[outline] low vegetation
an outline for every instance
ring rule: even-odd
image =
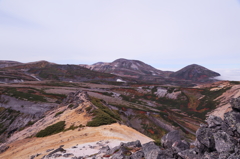
[[[59,111],[61,112],[58,112],[53,116],[56,117],[63,113],[65,111]]]
[[[6,88],[4,92],[3,93],[12,97],[13,97],[23,100],[35,101],[42,102],[47,102],[47,100],[43,97],[45,96],[41,96],[39,95],[33,94],[32,90],[31,93],[29,93],[30,91],[27,92],[19,91],[15,88]]]
[[[36,134],[36,137],[44,137],[49,136],[55,134],[56,134],[63,131],[65,126],[65,121],[61,121],[56,123],[52,125],[51,125],[40,131]]]
[[[92,121],[89,121],[86,126],[95,127],[102,125],[106,125],[110,124],[115,123],[118,121],[116,120],[120,120],[120,116],[109,109],[107,106],[103,105],[102,101],[96,98],[91,97],[91,101],[94,105],[98,107],[98,109],[94,109],[89,113],[92,113],[94,117],[93,117]],[[89,107],[88,106],[88,111],[92,110]]]
[[[97,109],[96,109],[91,113],[93,113],[95,117],[91,120],[93,121],[89,121],[86,126],[95,127],[103,125],[106,125],[118,122],[109,115],[101,110]]]

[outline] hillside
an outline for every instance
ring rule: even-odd
[[[22,63],[15,61],[14,61],[0,60],[0,68],[9,67],[18,65],[22,64]]]
[[[29,158],[35,154],[41,154],[38,158],[43,156],[47,154],[46,150],[51,149],[55,149],[64,144],[64,148],[70,148],[79,144],[83,144],[96,142],[100,141],[110,142],[111,146],[115,146],[122,142],[139,140],[144,143],[151,141],[151,139],[132,129],[124,125],[114,124],[110,125],[106,125],[112,123],[101,123],[97,122],[98,125],[87,127],[86,126],[94,123],[96,119],[93,119],[101,115],[98,113],[104,113],[103,111],[91,103],[88,98],[86,93],[77,92],[69,95],[63,102],[59,108],[49,111],[45,115],[42,119],[37,121],[33,125],[29,126],[22,130],[20,130],[10,137],[8,141],[2,146],[7,145],[9,147],[5,153],[0,154],[0,158]],[[52,130],[45,131],[41,131],[54,124],[64,122],[64,126],[63,130],[59,133],[55,135],[48,132]],[[114,118],[106,114],[104,115],[108,118],[107,122],[112,121],[116,122]],[[101,125],[105,125],[107,126],[99,126]],[[93,114],[89,112],[94,112]]]
[[[214,78],[212,77],[220,76],[220,74],[210,70],[206,68],[196,64],[192,64],[192,65],[187,66],[183,68],[178,71],[171,74],[170,76],[179,79],[188,80],[202,82],[209,80],[209,78]]]
[[[98,82],[117,82],[117,80],[122,80],[122,78],[115,75],[93,71],[77,65],[61,65],[52,63],[45,61],[39,61],[37,62],[33,62],[14,66],[2,68],[0,71],[0,80],[2,80],[2,82],[13,83],[25,81],[41,81],[50,80],[61,81],[65,81],[70,82],[68,81],[77,82],[83,81]],[[130,81],[132,80],[124,79],[126,81]]]
[[[220,76],[220,74],[219,74],[199,65],[194,64],[185,67],[176,72],[168,71],[162,71],[155,68],[141,61],[135,60],[130,60],[121,58],[109,63],[103,62],[99,62],[92,65],[79,65],[91,70],[95,70],[95,71],[114,74],[122,77],[126,77],[135,79],[137,82],[142,83],[140,82],[152,83],[176,85],[185,86],[192,86],[195,84],[210,82],[217,81],[212,79],[213,77]]]
[[[153,67],[141,61],[135,60],[131,60],[120,58],[122,59],[118,59],[110,63],[105,63],[101,62],[88,66],[91,70],[93,70],[101,72],[116,74],[116,75],[130,77],[137,78],[141,76],[147,76],[145,75],[152,76],[159,76],[164,77],[171,73],[170,71],[163,71],[156,69]]]

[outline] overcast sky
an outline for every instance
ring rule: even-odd
[[[0,0],[0,44],[1,60],[13,60],[23,62],[29,62],[43,60],[65,64],[90,64],[101,61],[106,62],[110,62],[118,58],[123,58],[140,60],[157,68],[165,70],[177,70],[187,65],[195,63],[214,70],[236,70],[239,74],[240,66],[240,0]]]

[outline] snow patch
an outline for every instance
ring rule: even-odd
[[[115,81],[120,82],[127,82],[122,80],[122,79],[118,79]]]

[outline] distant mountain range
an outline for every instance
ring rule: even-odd
[[[167,79],[171,78],[173,80],[189,80],[195,82],[203,82],[208,80],[213,77],[220,76],[220,74],[216,72],[210,70],[206,68],[196,64],[193,64],[185,67],[176,72],[168,71],[162,71],[155,68],[141,61],[135,60],[130,60],[121,58],[114,61],[110,63],[100,62],[96,63],[92,65],[79,65],[96,71],[107,73],[109,73],[124,77],[128,77],[140,79],[151,79],[162,78]]]
[[[120,81],[140,83],[139,82],[151,83],[183,85],[188,85],[193,83],[206,82],[211,81],[211,78],[218,76],[220,76],[220,74],[198,65],[194,64],[186,67],[176,72],[159,70],[141,61],[135,60],[130,60],[121,58],[114,61],[110,63],[100,62],[96,63],[92,65],[68,65],[70,64],[63,65],[47,62],[49,61],[41,61],[26,63],[22,63],[14,61],[0,61],[0,81],[9,83],[10,82],[14,82],[44,80],[71,81],[76,82],[80,81],[99,82],[105,81],[112,82],[122,82]]]

